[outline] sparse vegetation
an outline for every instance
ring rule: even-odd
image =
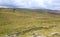
[[[10,35],[10,34],[16,33],[16,32],[19,32],[24,30],[28,30],[32,28],[33,28],[32,30],[29,31],[29,32],[27,32],[25,34],[21,34],[21,35],[20,34],[18,36],[21,36],[21,37],[29,37],[32,36],[32,32],[36,32],[38,34],[38,36],[46,36],[46,37],[52,37],[51,35],[51,33],[53,33],[53,32],[60,32],[60,15],[54,15],[54,14],[44,13],[45,11],[43,11],[43,13],[42,12],[40,13],[39,12],[35,12],[35,11],[24,11],[24,10],[19,10],[19,9],[16,9],[16,11],[15,12],[13,12],[13,9],[0,9],[0,37],[6,36],[5,35]],[[38,27],[45,27],[41,29],[37,29]],[[55,36],[55,35],[53,37],[59,37],[58,35]],[[34,29],[36,28],[36,30],[33,30]],[[37,28],[36,28],[37,27]],[[60,35],[60,34],[59,35]]]

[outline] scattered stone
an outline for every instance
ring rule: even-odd
[[[45,36],[35,36],[38,37],[47,37]],[[36,37],[32,35],[32,36],[29,37]]]
[[[52,26],[42,26],[42,27],[29,28],[31,29],[24,30],[16,33],[13,33],[14,34],[6,35],[6,37],[16,37],[17,35],[19,35],[19,34],[23,34],[28,32],[32,30],[39,30],[39,29],[49,29],[50,28],[56,27],[56,25],[52,25]],[[60,34],[60,32],[54,32],[54,33],[51,33],[51,35]],[[36,32],[33,32],[32,35],[37,36],[38,35]],[[38,36],[38,37],[43,37],[43,36]],[[44,37],[45,37],[45,36]]]
[[[53,37],[60,37],[60,32],[54,32],[53,34],[52,32],[50,36]]]
[[[58,34],[60,34],[60,32],[55,32],[51,33],[51,35]]]
[[[47,37],[45,36],[36,36],[39,37]]]

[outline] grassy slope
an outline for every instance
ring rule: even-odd
[[[31,28],[35,27],[44,26],[50,26],[55,24],[60,25],[60,16],[59,18],[60,15],[55,15],[46,13],[42,13],[30,12],[25,12],[25,13],[20,11],[21,12],[17,13],[18,12],[17,10],[16,13],[10,12],[0,12],[0,36],[1,36],[13,33],[18,32],[22,30]],[[47,29],[37,30],[36,31],[37,33],[44,35],[50,35],[50,33],[55,32],[60,32],[59,28],[60,28],[60,27],[59,27],[54,28],[45,30]],[[26,34],[21,36],[21,37],[25,37],[25,36],[28,37],[29,34],[30,36],[31,32],[27,33]],[[39,33],[39,32],[40,32],[41,33]],[[28,36],[26,36],[26,35],[27,35]]]

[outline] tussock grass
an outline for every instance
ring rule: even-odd
[[[60,16],[60,15],[56,15],[45,13],[32,12],[28,11],[30,12],[19,11],[11,12],[7,11],[9,12],[6,12],[2,11],[4,12],[0,11],[0,36],[8,35],[9,34],[21,31],[25,29],[33,28],[34,27],[47,26],[51,26],[57,24],[55,25],[59,25],[58,27],[56,27],[49,29],[35,30],[35,32],[36,32],[40,35],[44,35],[47,36],[51,34],[49,33],[56,32],[60,32],[60,23],[60,17],[57,16]],[[33,31],[31,31],[23,35],[20,36],[22,37],[26,37],[30,36]]]

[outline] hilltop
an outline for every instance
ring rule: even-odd
[[[17,32],[19,32],[23,30],[26,30],[31,28],[35,28],[35,27],[48,27],[47,29],[42,29],[42,30],[39,30],[39,29],[38,30],[31,30],[30,32],[28,32],[22,35],[21,35],[21,37],[28,37],[32,35],[32,32],[35,32],[38,33],[38,35],[44,35],[44,36],[48,36],[49,37],[51,33],[53,33],[53,32],[60,32],[60,15],[54,15],[54,14],[51,14],[44,11],[39,11],[39,12],[36,11],[30,11],[30,10],[29,11],[27,9],[26,10],[22,10],[22,9],[16,9],[16,11],[15,12],[13,12],[13,9],[4,9],[4,8],[0,9],[0,36],[2,37],[2,36],[8,35],[8,34],[12,34]],[[57,27],[49,28],[49,26],[57,25]],[[40,12],[40,13],[39,13]],[[45,12],[45,13],[44,12]]]

